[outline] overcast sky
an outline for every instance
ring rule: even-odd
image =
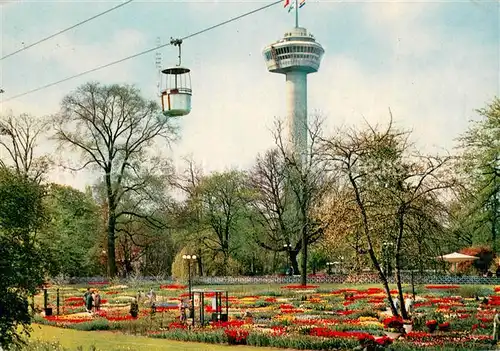
[[[451,149],[458,134],[464,131],[470,119],[476,117],[474,110],[483,106],[499,93],[499,6],[497,1],[309,1],[300,11],[300,25],[306,27],[326,50],[319,73],[309,75],[308,105],[310,113],[319,112],[326,118],[329,128],[344,124],[387,122],[390,107],[399,126],[412,129],[415,141],[425,150]],[[193,111],[181,123],[182,140],[164,153],[176,160],[190,154],[208,171],[249,167],[257,154],[272,146],[273,142],[269,131],[275,117],[283,117],[285,113],[284,75],[268,73],[261,53],[263,48],[281,37],[294,23],[294,18],[281,4],[185,41],[183,45],[183,64],[192,69]],[[157,36],[165,43],[172,37],[182,37],[273,1],[167,1],[135,1],[119,9],[34,47],[0,61],[0,86],[5,91],[0,100],[156,46]],[[0,1],[1,51],[2,56],[118,4],[110,1],[14,1]],[[84,82],[95,80],[107,83],[135,83],[148,98],[156,99],[158,77],[153,52],[123,63],[11,101],[0,103],[0,112],[31,113],[42,118],[57,111],[62,97]],[[51,175],[52,180],[81,188],[95,181],[88,173],[75,176],[56,170]],[[163,66],[176,65],[176,47],[162,48]],[[44,142],[43,149],[50,150],[52,146]]]

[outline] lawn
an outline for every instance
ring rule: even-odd
[[[188,351],[193,350],[202,351],[225,350],[234,350],[234,346],[174,341],[169,340],[127,335],[106,331],[92,332],[67,329],[35,324],[33,328],[31,339],[51,342],[56,341],[62,346],[74,350],[80,346],[85,350],[89,350],[93,344],[97,350],[115,351],[113,350],[141,350],[154,351],[158,350],[179,351]],[[238,351],[266,351],[279,350],[275,348],[264,348],[244,346],[237,346]]]

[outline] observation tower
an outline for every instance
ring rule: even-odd
[[[307,155],[308,136],[307,113],[307,74],[318,72],[322,57],[325,52],[323,48],[305,28],[299,27],[298,20],[298,12],[299,8],[297,0],[295,0],[295,27],[284,34],[284,37],[276,42],[264,48],[263,53],[266,63],[269,72],[284,74],[286,78],[286,90],[287,118],[288,142],[290,147],[302,158]]]

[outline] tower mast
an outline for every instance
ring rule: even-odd
[[[298,12],[299,14],[298,0],[295,0],[295,28],[298,28],[299,26],[299,19]]]

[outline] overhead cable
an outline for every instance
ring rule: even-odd
[[[159,46],[156,46],[152,48],[135,54],[94,68],[77,74],[60,80],[52,83],[47,84],[42,86],[17,95],[15,95],[4,100],[1,102],[6,102],[56,85],[87,74],[106,68],[154,51],[172,44],[170,42]],[[229,23],[250,15],[266,9],[283,2],[279,0],[269,4],[245,13],[232,18],[228,20],[222,22],[181,38],[181,40],[186,40]]]
[[[48,40],[68,31],[97,18],[115,10],[128,4],[135,0],[127,0],[127,1],[118,5],[98,14],[84,20],[76,24],[64,29],[57,32],[51,35],[31,44],[11,53],[4,56],[0,58],[1,61],[16,54],[28,49]]]

